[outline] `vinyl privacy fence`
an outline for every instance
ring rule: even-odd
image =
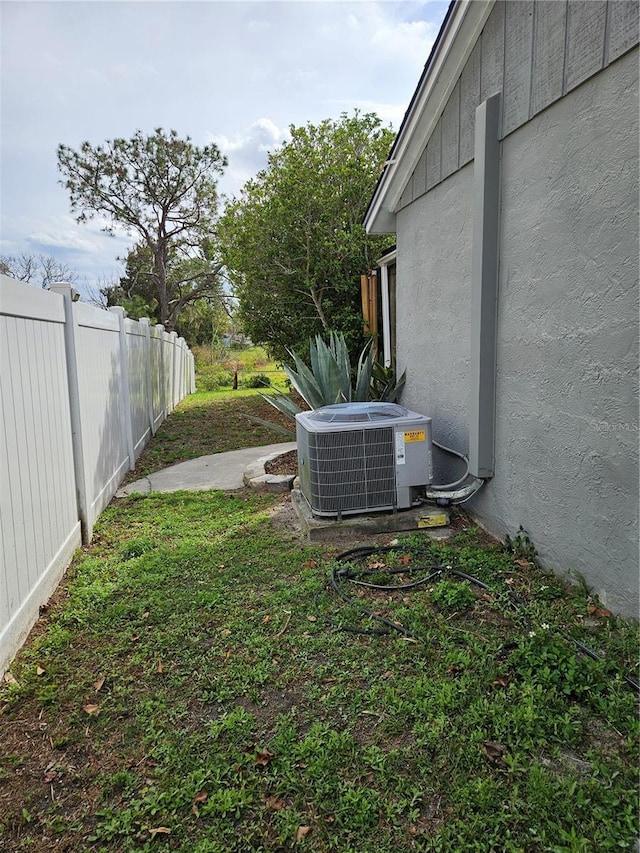
[[[177,403],[195,388],[193,357],[184,340],[145,320],[126,319],[122,308],[104,310],[73,300],[74,292],[69,284],[53,285],[50,293],[0,275],[0,563],[0,674],[7,668],[69,564],[76,547],[91,540],[94,523],[151,436]]]

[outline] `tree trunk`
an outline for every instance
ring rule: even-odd
[[[167,289],[167,282],[166,257],[167,255],[166,246],[160,243],[153,247],[154,267],[154,272],[156,277],[157,297],[159,308],[159,317],[160,321],[168,331],[172,331],[174,324],[170,322]]]
[[[310,285],[309,290],[315,307],[322,324],[324,330],[329,331],[330,327],[323,308],[320,295],[314,285]]]

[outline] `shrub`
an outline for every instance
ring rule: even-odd
[[[361,352],[356,368],[352,367],[344,335],[331,331],[328,345],[319,335],[310,340],[310,367],[295,352],[290,353],[295,366],[283,365],[292,386],[303,399],[310,409],[343,402],[364,402],[372,400],[392,402],[397,399],[405,382],[405,373],[397,379],[393,369],[379,367],[374,359],[371,339]],[[287,395],[279,394],[263,394],[263,399],[293,420],[302,409]],[[253,419],[294,437],[295,433],[259,419]]]
[[[245,387],[252,388],[262,388],[271,386],[271,379],[267,375],[263,373],[259,373],[254,375],[247,378],[244,382]]]
[[[226,387],[231,387],[233,383],[233,371],[230,371],[220,366],[215,365],[208,367],[202,367],[197,374],[197,391],[216,391]]]

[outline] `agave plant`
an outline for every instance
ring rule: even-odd
[[[330,332],[328,345],[319,335],[310,340],[310,367],[296,353],[289,351],[294,365],[283,365],[291,384],[311,409],[343,402],[364,402],[372,400],[391,402],[396,400],[405,382],[406,371],[397,381],[393,369],[385,368],[374,360],[372,340],[367,343],[360,354],[356,370],[352,371],[350,358],[343,334]],[[264,400],[292,419],[302,410],[286,394],[261,394]],[[295,432],[261,419],[252,417],[251,419],[289,436],[295,437]]]

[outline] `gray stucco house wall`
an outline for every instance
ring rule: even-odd
[[[476,107],[491,95],[500,94],[495,369],[494,475],[467,506],[484,526],[499,537],[525,526],[545,565],[559,572],[579,571],[610,609],[638,616],[638,360],[639,322],[638,285],[638,4],[609,0],[564,3],[533,0],[526,2],[453,3],[411,105],[367,215],[368,230],[397,234],[396,304],[397,368],[408,372],[402,403],[433,418],[434,438],[461,451],[468,451],[471,373],[475,356],[471,342],[474,227],[474,120]],[[458,474],[449,458],[440,456],[435,475],[443,482]]]

